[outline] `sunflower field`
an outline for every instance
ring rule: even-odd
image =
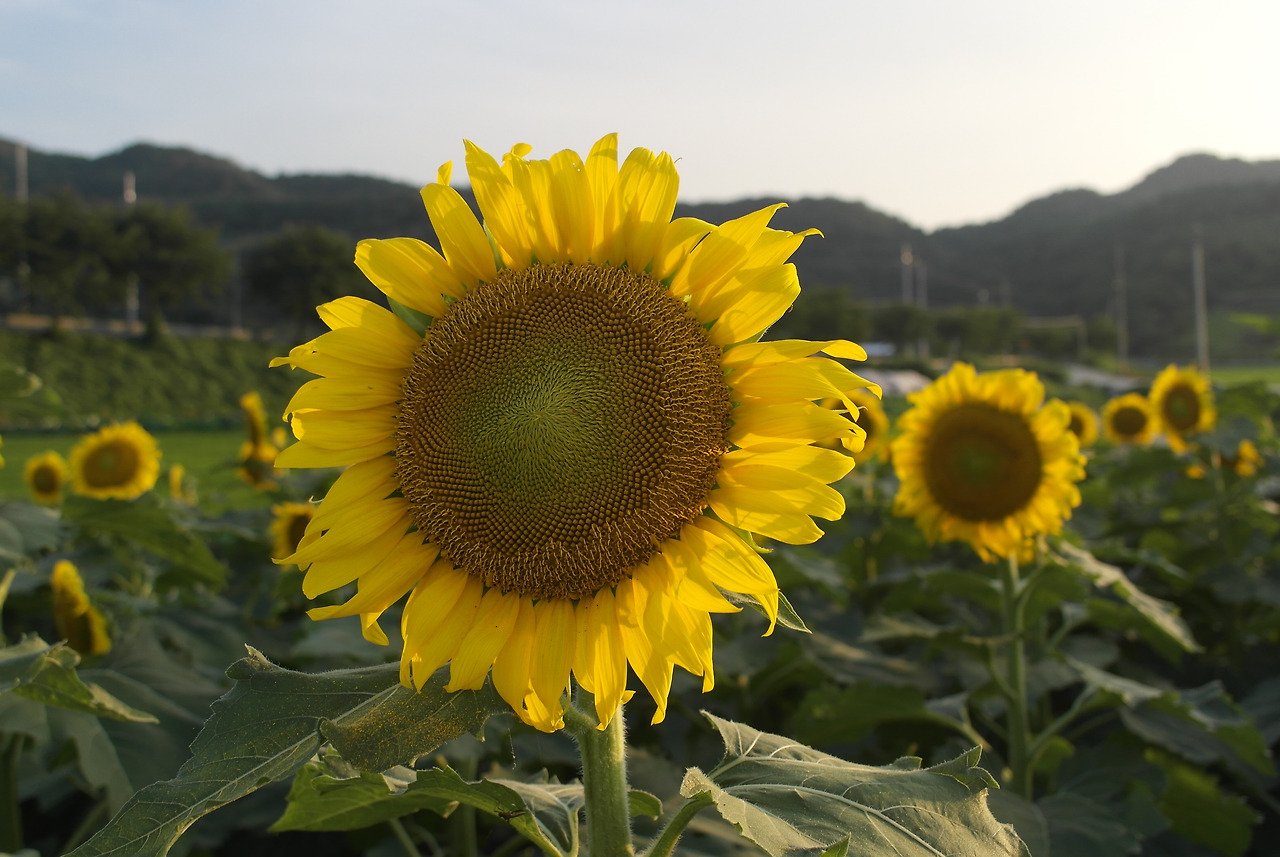
[[[940,364],[917,392],[890,395],[852,341],[770,340],[765,331],[794,303],[801,287],[789,257],[809,235],[768,228],[775,206],[721,225],[671,218],[679,182],[670,156],[637,149],[621,160],[611,135],[589,150],[533,161],[521,145],[499,160],[469,143],[466,163],[482,219],[451,190],[449,164],[422,195],[441,247],[406,238],[360,242],[355,261],[387,303],[337,296],[318,310],[329,331],[271,361],[296,387],[281,424],[254,390],[240,391],[244,431],[235,460],[225,462],[249,498],[229,505],[203,491],[208,476],[165,454],[165,440],[126,418],[83,435],[65,456],[50,449],[4,463],[20,470],[27,494],[0,499],[0,853],[20,855],[592,855],[1030,855],[1036,857],[1266,855],[1280,839],[1280,790],[1271,749],[1280,737],[1280,394],[1262,384],[1215,388],[1195,368],[1171,366],[1120,395],[1050,383],[1029,369]],[[0,376],[3,400],[30,409],[38,379],[8,368]]]

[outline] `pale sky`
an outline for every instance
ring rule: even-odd
[[[623,151],[640,145],[678,157],[683,201],[720,201],[749,196],[830,196],[863,202],[927,229],[1000,218],[1031,198],[1072,186],[1117,191],[1182,154],[1201,151],[1249,159],[1280,158],[1280,4],[1274,0],[1120,0],[928,2],[924,0],[628,0],[589,0],[412,2],[405,0],[0,0],[0,135],[46,151],[98,156],[139,141],[192,147],[265,173],[356,172],[424,184],[447,159],[462,181],[463,138],[500,155],[516,142],[529,142],[539,158],[565,147],[584,153],[604,132],[617,131]]]

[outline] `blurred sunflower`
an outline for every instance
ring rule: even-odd
[[[58,633],[73,649],[82,654],[101,654],[110,650],[111,643],[105,618],[90,602],[76,566],[66,559],[57,562],[52,570],[50,581],[52,592],[54,621]]]
[[[1098,416],[1092,408],[1080,401],[1066,401],[1067,406],[1070,412],[1069,430],[1077,436],[1079,445],[1082,449],[1091,446],[1096,443],[1099,436]]]
[[[286,502],[272,507],[273,520],[269,529],[273,539],[273,549],[272,556],[277,559],[288,557],[295,552],[316,512],[316,506],[311,503],[302,503]]]
[[[1171,364],[1159,373],[1153,382],[1149,396],[1155,431],[1164,433],[1171,448],[1181,453],[1188,448],[1186,437],[1212,429],[1216,421],[1216,411],[1209,379],[1192,367],[1180,368]]]
[[[885,455],[888,450],[890,422],[879,397],[867,389],[852,391],[849,395],[849,401],[857,407],[856,411],[849,409],[846,414],[855,422],[865,435],[862,448],[852,452],[852,456],[857,464],[861,464],[875,457]],[[819,403],[826,409],[845,412],[846,406],[842,398],[826,398]]]
[[[198,501],[193,478],[188,477],[185,467],[181,463],[176,463],[170,467],[168,474],[168,480],[170,495],[173,500],[184,505],[195,505]]]
[[[923,391],[909,395],[913,407],[898,420],[899,435],[892,444],[892,460],[901,483],[894,505],[895,514],[914,517],[930,541],[966,540],[985,561],[1025,553],[1030,538],[1042,533],[1057,533],[1081,498],[1076,484],[1085,474],[1076,436],[1067,429],[1071,414],[1065,404],[1056,400],[1042,406],[1045,391],[1036,374],[1019,369],[977,374],[971,365],[959,363]]]
[[[1151,413],[1150,403],[1144,395],[1136,392],[1130,392],[1109,400],[1104,407],[1102,418],[1104,436],[1115,444],[1149,445],[1156,434],[1156,425]]]
[[[69,456],[72,490],[77,493],[100,499],[134,499],[152,488],[158,478],[160,453],[155,440],[149,433],[135,422],[106,426],[95,433],[84,436],[72,449]]]
[[[1254,477],[1264,461],[1255,444],[1250,439],[1241,439],[1238,444],[1234,456],[1222,455],[1222,468],[1233,471],[1239,477]]]
[[[67,463],[57,451],[47,451],[27,460],[24,466],[23,476],[29,491],[36,502],[53,505],[61,502],[68,472]]]
[[[259,491],[269,490],[277,487],[273,477],[277,475],[274,463],[279,450],[267,437],[266,418],[260,394],[255,391],[243,395],[239,402],[245,417],[247,439],[240,448],[238,459],[237,473],[241,479]]]
[[[721,588],[756,598],[774,621],[779,587],[747,533],[804,544],[821,537],[810,516],[834,519],[843,514],[843,499],[830,485],[855,464],[848,456],[812,444],[836,438],[852,451],[862,447],[862,429],[813,401],[848,394],[869,384],[824,355],[865,360],[863,349],[849,342],[755,341],[791,304],[800,290],[794,266],[784,262],[813,230],[797,234],[767,228],[777,204],[719,226],[673,215],[679,179],[671,156],[636,148],[619,167],[615,135],[600,139],[584,160],[571,150],[533,161],[522,143],[498,161],[469,142],[465,160],[484,224],[450,185],[449,163],[421,193],[444,254],[415,239],[369,240],[357,245],[356,264],[416,328],[372,303],[348,296],[318,308],[331,331],[275,360],[324,376],[304,384],[287,407],[298,442],[280,453],[278,467],[348,467],[328,493],[290,562],[308,567],[303,590],[310,598],[358,579],[358,592],[347,604],[311,610],[315,619],[360,614],[367,639],[386,643],[376,618],[410,589],[402,620],[401,680],[420,687],[436,669],[450,662],[450,690],[480,687],[491,670],[494,686],[524,720],[543,730],[559,729],[571,674],[593,697],[602,724],[611,720],[626,692],[628,663],[658,704],[654,722],[663,718],[675,664],[713,684],[710,612],[737,612]]]

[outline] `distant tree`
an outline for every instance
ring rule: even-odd
[[[967,359],[985,355],[1010,353],[1021,326],[1021,316],[1014,308],[999,306],[968,306],[949,308],[935,314],[933,337],[940,353]]]
[[[872,317],[873,335],[876,340],[892,342],[899,354],[908,353],[920,339],[928,336],[931,328],[931,318],[928,312],[913,305],[895,303],[876,307]]]
[[[86,308],[99,306],[112,292],[111,272],[106,260],[111,251],[112,235],[109,218],[101,210],[92,208],[71,193],[60,193],[50,198],[34,199],[28,202],[23,220],[23,248],[29,268],[29,307],[56,317],[82,315]]]
[[[316,306],[345,295],[358,295],[375,301],[379,294],[354,265],[354,242],[335,232],[318,226],[294,226],[263,242],[247,253],[244,262],[244,276],[253,298],[292,322],[300,331],[314,323]]]
[[[232,265],[230,255],[219,246],[216,231],[193,224],[186,208],[144,202],[116,212],[114,219],[114,239],[106,259],[118,297],[123,295],[124,283],[136,275],[147,315],[171,313],[186,304],[207,305],[211,298],[221,295],[231,275]]]

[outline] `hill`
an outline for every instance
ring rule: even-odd
[[[1128,284],[1132,353],[1159,356],[1185,355],[1190,335],[1190,251],[1193,228],[1203,233],[1211,311],[1251,312],[1280,317],[1280,161],[1251,162],[1193,153],[1155,170],[1126,190],[1108,195],[1085,189],[1065,190],[1027,203],[998,221],[928,232],[857,202],[828,198],[794,200],[775,217],[775,226],[791,229],[818,227],[825,237],[806,241],[794,258],[807,289],[844,289],[853,299],[882,302],[900,300],[902,276],[899,259],[903,243],[928,265],[929,302],[933,307],[1006,300],[1031,316],[1077,315],[1091,317],[1112,312],[1116,247],[1122,247]],[[140,198],[188,206],[200,223],[219,228],[222,240],[233,252],[245,249],[289,224],[317,224],[354,238],[404,235],[435,240],[414,186],[361,175],[287,175],[267,177],[223,159],[187,149],[139,144],[93,159],[34,151],[29,152],[29,187],[34,196],[68,188],[92,201],[118,202],[125,170],[135,173]],[[748,199],[714,204],[680,205],[676,214],[720,222],[777,200]],[[0,139],[0,192],[13,193],[13,144]]]

